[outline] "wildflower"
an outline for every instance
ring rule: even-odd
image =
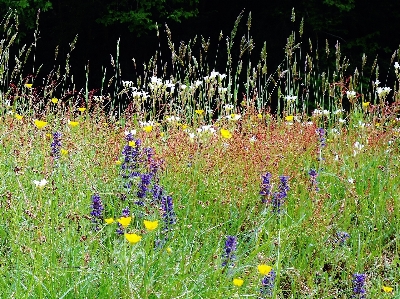
[[[262,296],[272,296],[272,292],[273,292],[276,275],[275,271],[271,269],[270,269],[266,275],[265,273],[265,275],[261,282],[262,285],[260,289],[260,292]]]
[[[244,281],[243,279],[239,278],[234,278],[233,280],[233,284],[238,287],[241,287],[243,285]]]
[[[260,113],[257,115],[258,119],[262,119],[263,117],[264,116]]]
[[[321,148],[326,146],[326,133],[325,129],[321,128],[318,128],[316,131],[317,134],[319,138]]]
[[[400,68],[400,64],[397,62],[395,62],[394,67],[395,69],[399,69]]]
[[[119,160],[116,160],[115,163],[118,167],[120,165],[123,163]]]
[[[42,181],[33,180],[33,182],[36,186],[37,187],[41,189],[43,189],[43,188],[47,183],[48,181],[45,179],[40,180]]]
[[[233,113],[231,114],[226,116],[227,119],[230,120],[236,121],[240,119],[242,117],[240,116],[242,115]]]
[[[161,208],[163,212],[163,219],[166,226],[166,228],[164,229],[168,230],[170,225],[175,224],[176,222],[176,215],[174,211],[173,201],[171,196],[167,195],[168,196],[162,196],[161,201]]]
[[[356,95],[356,92],[354,91],[346,91],[346,94],[349,99],[354,99]]]
[[[377,86],[381,83],[378,79],[374,82],[372,83],[376,86]]]
[[[282,212],[281,211],[281,207],[284,203],[284,200],[287,196],[287,191],[290,189],[287,183],[288,183],[288,178],[290,177],[282,175],[280,178],[279,191],[273,193],[271,203],[273,208],[273,212],[278,213]]]
[[[24,84],[25,87],[29,89],[31,89],[33,85],[34,84],[29,84],[28,83]]]
[[[44,128],[48,123],[44,121],[38,120],[34,120],[34,123],[37,128],[40,129]]]
[[[272,176],[271,173],[267,172],[266,174],[262,176],[262,181],[260,195],[263,197],[262,202],[265,203],[267,202],[267,197],[270,196],[272,187],[270,181]]]
[[[57,160],[58,159],[60,158],[61,144],[61,133],[59,132],[55,132],[53,135],[53,141],[51,144],[51,153],[53,158]]]
[[[79,125],[79,122],[75,121],[70,121],[69,119],[68,123],[71,127],[75,127]]]
[[[92,210],[90,214],[92,217],[92,222],[94,225],[94,230],[98,230],[99,229],[98,224],[102,223],[103,213],[104,208],[100,197],[98,194],[94,194],[92,197],[92,204],[91,206]]]
[[[173,123],[174,122],[178,122],[180,121],[180,117],[174,116],[166,116],[165,118],[167,122]]]
[[[386,293],[390,293],[394,290],[392,289],[394,288],[386,286],[382,286],[382,290]]]
[[[112,218],[106,218],[105,220],[106,224],[109,224],[107,225],[114,223],[114,219]]]
[[[317,181],[318,172],[314,169],[310,169],[309,174],[311,178],[311,183],[312,187],[315,187],[315,191],[319,191],[319,189],[317,185],[318,184]]]
[[[60,149],[62,150],[60,151],[62,156],[64,156],[68,155],[68,150],[64,149]]]
[[[130,244],[135,244],[139,242],[142,238],[142,236],[140,236],[134,233],[130,234],[131,233],[126,233],[124,234],[126,239],[128,240]]]
[[[146,229],[151,231],[156,229],[158,226],[158,220],[152,221],[144,220],[144,224],[146,228]]]
[[[51,101],[53,104],[57,104],[59,100],[57,99],[59,98],[53,97],[51,100]]]
[[[235,236],[227,236],[227,238],[225,244],[224,254],[222,256],[224,260],[223,259],[222,265],[223,267],[228,266],[233,266],[233,262],[235,259],[236,258],[235,253],[237,245],[237,240]]]
[[[362,299],[366,298],[366,288],[365,284],[366,278],[366,274],[359,274],[357,273],[353,275],[353,298]]]
[[[153,127],[154,126],[148,125],[146,126],[144,126],[143,129],[144,131],[149,133],[150,132],[152,131]]]
[[[293,121],[294,117],[293,115],[288,115],[290,116],[286,116],[285,119],[285,120],[290,122]]]
[[[385,98],[392,89],[388,87],[377,87],[376,91],[379,97],[381,98]]]
[[[267,275],[271,272],[272,268],[271,266],[265,264],[261,264],[257,266],[258,270],[259,273],[263,275]]]
[[[230,111],[233,110],[234,106],[231,104],[226,104],[224,107],[224,108],[226,111]]]
[[[222,137],[228,139],[232,138],[232,133],[228,130],[222,128],[220,131]]]
[[[202,109],[197,109],[199,110],[195,110],[195,113],[199,115],[200,115],[204,114],[204,110]]]
[[[153,174],[149,173],[150,174],[144,173],[146,174],[140,174],[140,179],[141,179],[140,183],[138,187],[137,196],[140,200],[141,199],[145,198],[148,190],[148,186],[150,185]]]
[[[289,102],[295,101],[297,98],[297,96],[286,96],[285,99]]]
[[[16,113],[14,114],[16,115],[14,115],[17,120],[22,120],[23,116]]]
[[[84,107],[80,107],[79,106],[78,111],[83,112],[87,109]]]
[[[122,217],[121,217],[117,220],[119,224],[121,224],[122,227],[125,228],[129,225],[132,219],[132,217],[130,216],[124,216]]]
[[[125,130],[124,132],[125,136],[129,135],[133,136],[132,137],[136,135],[137,131],[134,129],[130,130],[129,132],[129,130]]]
[[[364,108],[368,108],[370,104],[370,102],[362,102],[362,107]]]
[[[338,245],[343,246],[347,240],[348,238],[349,240],[350,236],[347,232],[342,231],[338,231],[337,233],[336,231],[336,236],[335,240]]]

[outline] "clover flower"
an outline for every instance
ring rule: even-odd
[[[317,179],[318,173],[315,169],[310,169],[310,170],[308,174],[310,175],[311,179],[311,188],[312,188],[316,191],[318,192],[319,190]]]
[[[95,231],[99,229],[99,227],[98,225],[102,223],[103,218],[103,214],[104,208],[100,197],[98,194],[94,194],[92,197],[92,201],[91,208],[92,210],[90,214],[92,217],[92,222],[94,225],[94,229]]]
[[[261,190],[259,194],[262,196],[262,202],[264,203],[268,202],[266,198],[271,195],[271,188],[272,190],[271,181],[271,177],[272,177],[271,173],[268,172],[262,176],[262,179]]]
[[[270,270],[268,274],[264,276],[261,282],[261,285],[260,292],[262,296],[262,298],[266,296],[271,297],[273,292],[276,275],[275,271],[274,270]]]
[[[359,274],[357,273],[353,275],[353,294],[352,298],[363,299],[367,298],[366,297],[366,288],[365,284],[366,280],[366,274]]]
[[[236,257],[235,254],[237,247],[237,238],[234,236],[227,236],[227,238],[225,244],[224,252],[222,256],[223,258],[222,266],[224,267],[227,266],[232,266],[234,265],[233,262],[234,261]]]
[[[60,158],[61,148],[61,133],[59,132],[55,132],[53,135],[53,141],[51,144],[51,153],[53,158],[57,160],[58,159]]]

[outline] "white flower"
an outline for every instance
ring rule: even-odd
[[[145,122],[139,121],[139,124],[141,127],[154,126],[155,123],[153,122],[155,121],[151,121]]]
[[[180,121],[180,117],[174,116],[166,116],[165,119],[169,122],[176,122]]]
[[[131,81],[126,81],[122,80],[122,84],[124,88],[126,88],[133,87],[134,83]]]
[[[285,98],[288,102],[295,101],[297,98],[297,96],[286,96]]]
[[[334,110],[333,114],[337,115],[344,112],[344,110],[343,109],[339,109],[335,111]]]
[[[341,124],[346,123],[346,120],[341,118],[340,118],[338,119],[339,123],[343,123]]]
[[[40,180],[42,181],[33,180],[33,182],[36,186],[37,187],[42,189],[47,183],[48,181],[45,179]]]
[[[234,107],[232,104],[226,104],[224,107],[225,110],[228,111],[232,110]]]
[[[225,117],[229,120],[237,121],[238,120],[242,117],[240,116],[242,115],[238,114],[233,113],[233,114],[228,115]]]
[[[395,69],[399,69],[400,68],[400,64],[397,62],[395,62],[394,67]]]
[[[183,84],[182,83],[180,87],[183,91],[184,90],[187,88],[187,85]]]
[[[199,80],[196,80],[195,82],[195,86],[198,87],[203,84],[203,81]]]
[[[253,143],[256,141],[257,141],[257,140],[256,136],[252,136],[249,140],[252,144]]]
[[[126,135],[124,136],[130,135],[128,134],[135,135],[136,135],[137,131],[134,129],[132,130],[128,131],[130,130],[125,130],[124,134]]]
[[[358,150],[362,150],[364,147],[364,145],[363,145],[357,141],[354,143],[354,147]]]
[[[354,91],[346,91],[346,94],[349,99],[353,99],[356,95],[356,92]]]
[[[348,177],[348,181],[350,184],[354,184],[354,179],[350,177],[349,179]]]
[[[374,83],[375,86],[378,86],[381,82],[378,80],[377,79]]]
[[[389,87],[379,87],[376,89],[376,93],[377,92],[379,97],[386,97],[387,95],[391,90],[391,88]]]

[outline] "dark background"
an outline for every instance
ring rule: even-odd
[[[256,63],[259,58],[262,45],[266,41],[268,57],[268,68],[271,72],[284,58],[284,48],[287,38],[292,31],[298,32],[300,21],[304,18],[304,36],[300,39],[306,47],[311,39],[314,51],[319,51],[322,64],[334,63],[334,57],[323,62],[326,40],[328,40],[333,54],[335,42],[340,41],[343,55],[349,58],[352,66],[361,64],[361,55],[365,52],[371,65],[377,54],[382,72],[389,67],[392,54],[400,45],[400,1],[386,0],[376,1],[346,0],[335,0],[229,1],[225,0],[159,1],[158,6],[152,7],[145,1],[116,0],[112,1],[96,0],[73,0],[69,1],[51,0],[28,0],[8,1],[2,0],[0,6],[4,16],[11,5],[19,14],[19,45],[32,43],[37,10],[41,8],[39,24],[40,35],[35,52],[35,65],[44,64],[41,73],[43,77],[54,67],[54,49],[59,46],[58,60],[64,61],[74,37],[78,34],[76,47],[70,56],[75,85],[84,87],[86,79],[85,66],[89,64],[89,88],[100,88],[103,73],[101,67],[107,67],[108,73],[112,73],[110,54],[116,58],[118,40],[120,40],[119,57],[123,80],[134,80],[135,70],[131,58],[135,58],[140,73],[143,63],[148,61],[157,50],[161,50],[161,56],[164,61],[170,59],[164,23],[168,22],[176,49],[181,41],[187,42],[196,35],[210,40],[210,56],[213,60],[219,43],[220,62],[216,67],[217,71],[224,72],[226,47],[225,40],[229,36],[238,15],[244,10],[243,18],[239,26],[235,42],[237,47],[243,34],[247,34],[246,22],[250,11],[252,16],[251,33],[255,46],[252,56]],[[131,12],[146,11],[146,8],[151,14],[144,24],[136,20],[137,14],[128,20],[122,15]],[[180,8],[184,8],[188,15],[171,19],[170,15]],[[160,27],[160,37],[152,27],[156,21]],[[292,7],[296,14],[296,22],[291,22]],[[221,30],[224,36],[221,42],[217,42]]]

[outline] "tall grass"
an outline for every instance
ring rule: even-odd
[[[253,68],[249,57],[254,47],[250,34],[251,16],[247,21],[248,32],[239,43],[239,61],[232,56],[240,14],[226,43],[227,55],[226,70],[216,69],[217,61],[207,56],[210,42],[201,36],[195,57],[196,39],[176,47],[167,28],[171,62],[157,53],[146,65],[146,71],[135,78],[120,78],[118,59],[113,60],[114,76],[103,79],[103,89],[97,94],[85,88],[77,89],[69,76],[69,53],[64,67],[56,67],[41,84],[38,70],[30,76],[24,75],[24,63],[18,64],[13,74],[8,73],[9,53],[17,26],[8,16],[3,23],[6,29],[2,40],[1,81],[0,169],[2,176],[0,188],[0,298],[366,298],[394,298],[399,296],[399,177],[399,153],[398,82],[391,83],[391,91],[380,89],[377,61],[373,66],[376,78],[355,70],[349,78],[349,61],[341,57],[339,43],[336,47],[334,70],[317,68],[313,50],[296,41],[296,32],[292,33],[285,48],[285,58],[276,71],[268,73],[266,63],[266,45],[262,50],[259,63]],[[145,227],[144,221],[159,221],[154,230]],[[137,242],[129,242],[127,233],[136,234]],[[132,219],[125,228],[119,224],[128,221],[127,212]],[[48,122],[41,129],[35,119]],[[29,53],[22,48],[19,54],[22,58]],[[223,47],[220,43],[218,53],[222,56]],[[398,64],[393,71],[398,78]],[[239,78],[246,71],[246,81]],[[399,59],[396,51],[392,63]],[[288,189],[282,182],[288,178]]]

